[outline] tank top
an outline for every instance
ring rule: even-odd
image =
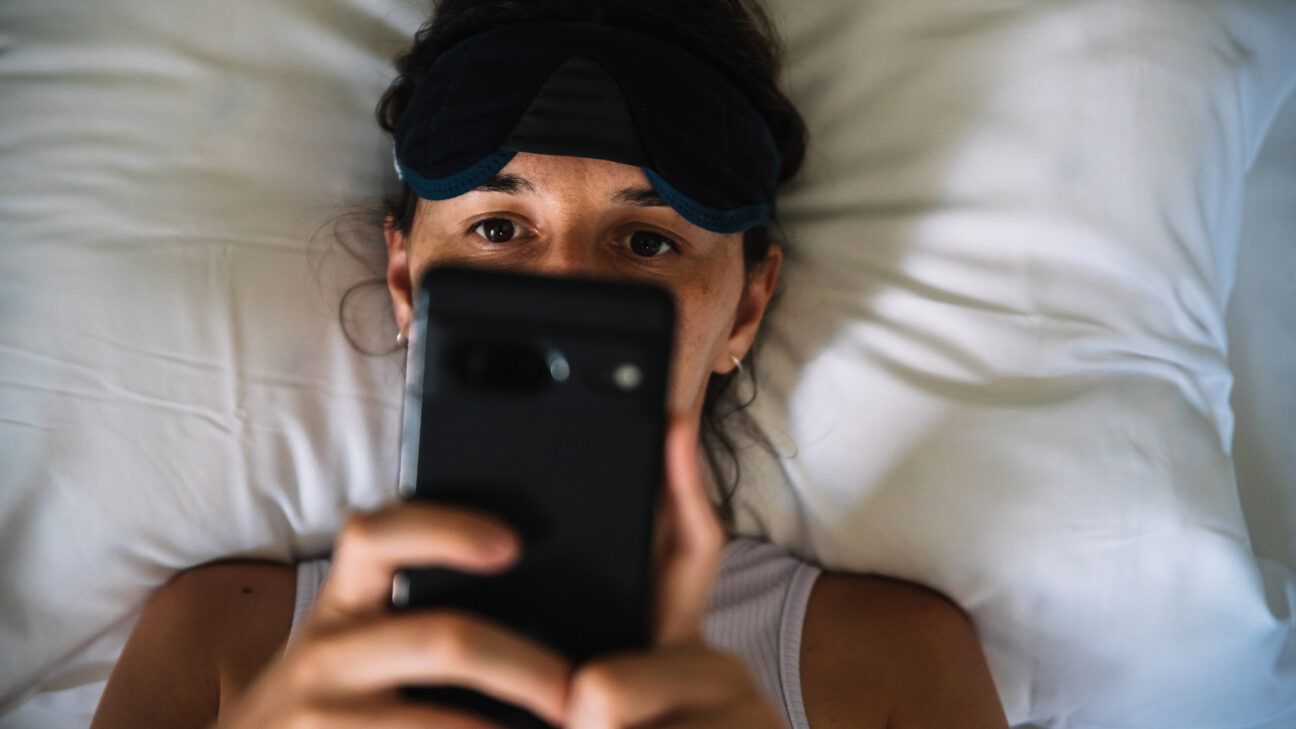
[[[703,637],[711,647],[736,654],[748,666],[764,695],[777,707],[782,707],[785,726],[791,729],[808,729],[800,687],[800,646],[806,606],[814,583],[821,571],[818,567],[799,560],[771,543],[739,537],[726,545],[703,627]],[[317,559],[297,564],[297,588],[290,640],[314,602],[329,569],[329,559]]]

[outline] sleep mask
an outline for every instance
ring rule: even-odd
[[[602,159],[641,167],[654,191],[688,222],[725,235],[767,223],[772,213],[781,157],[766,122],[739,88],[701,59],[675,46],[636,33],[587,23],[531,22],[506,25],[466,39],[445,52],[417,79],[411,99],[394,126],[394,150],[397,173],[421,199],[444,200],[472,191],[498,173],[518,151]]]

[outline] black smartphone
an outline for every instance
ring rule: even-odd
[[[399,486],[402,497],[472,507],[495,514],[516,529],[523,543],[520,560],[506,572],[480,576],[439,567],[403,569],[393,584],[394,609],[447,606],[468,610],[496,621],[562,652],[576,664],[603,653],[646,647],[650,638],[651,566],[655,504],[662,479],[668,379],[675,318],[673,297],[657,285],[455,267],[433,267],[425,273],[416,297],[408,354]],[[551,726],[529,712],[462,686],[405,687],[406,696],[472,710],[503,726],[527,729]]]

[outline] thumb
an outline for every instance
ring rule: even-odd
[[[666,480],[657,528],[664,532],[656,577],[653,642],[657,647],[700,641],[703,616],[708,605],[726,536],[704,491],[698,455],[698,425],[683,418],[673,418],[668,426],[665,447],[665,468]]]

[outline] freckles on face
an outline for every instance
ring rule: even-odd
[[[407,245],[409,269],[415,286],[428,266],[440,263],[455,263],[553,275],[584,275],[609,279],[649,281],[670,289],[675,298],[677,320],[669,408],[674,414],[699,413],[708,378],[717,359],[723,359],[743,285],[742,236],[711,233],[688,222],[656,196],[640,168],[601,160],[520,153],[497,175],[478,189],[447,201],[420,200]]]
[[[729,246],[738,252],[731,264],[716,268],[712,275],[698,276],[672,288],[677,301],[676,352],[672,374],[671,411],[681,413],[700,413],[706,386],[717,358],[722,358],[728,342],[728,335],[733,326],[737,302],[741,292],[743,268],[740,239]]]

